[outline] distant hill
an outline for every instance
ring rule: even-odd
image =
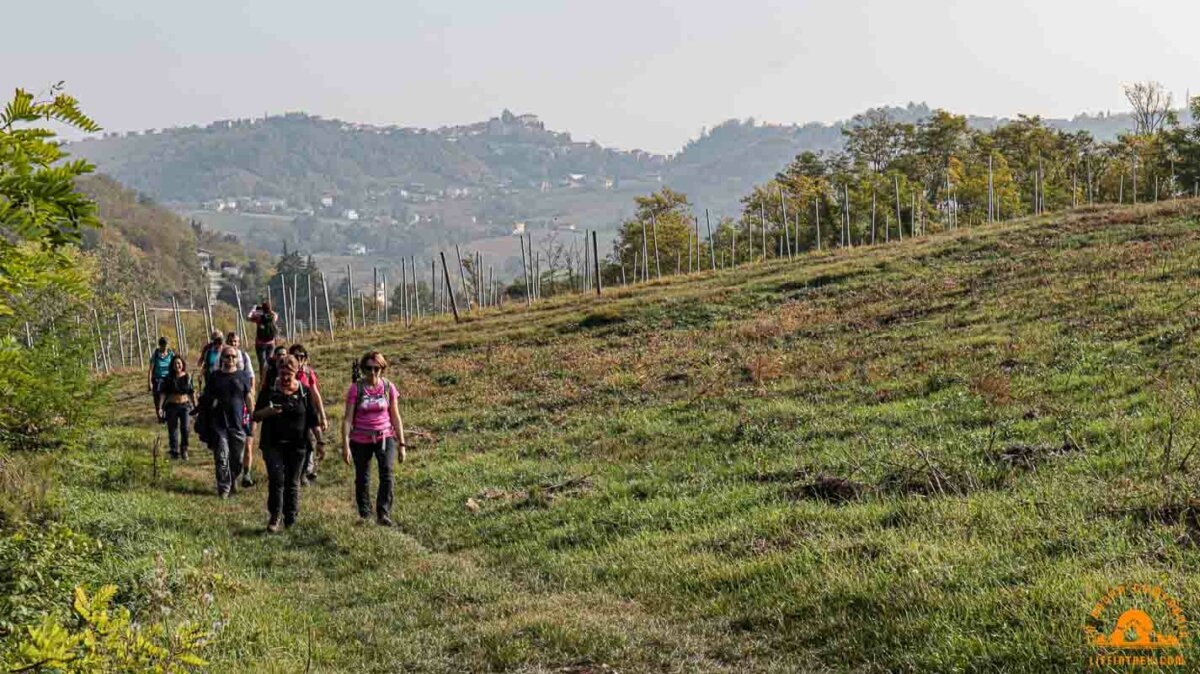
[[[113,135],[74,143],[72,151],[97,163],[101,170],[174,209],[232,229],[251,244],[277,252],[285,241],[300,249],[337,255],[358,243],[381,255],[418,254],[444,245],[507,236],[520,221],[534,228],[588,227],[611,231],[632,209],[632,197],[668,185],[689,195],[693,204],[721,215],[739,211],[738,200],[755,185],[771,177],[801,151],[839,150],[843,124],[774,125],[732,119],[707,130],[672,156],[618,150],[573,140],[570,134],[549,130],[533,115],[515,115],[507,111],[498,117],[471,125],[428,129],[361,125],[296,113],[257,119],[218,121],[207,126]],[[1049,121],[1057,128],[1087,130],[1107,140],[1132,125],[1126,113]],[[924,103],[888,109],[897,120],[917,121],[932,112]],[[989,129],[1004,120],[974,116],[971,124]],[[230,215],[271,215],[275,218],[231,220]]]

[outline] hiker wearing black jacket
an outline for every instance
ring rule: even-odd
[[[277,361],[278,380],[264,386],[259,394],[254,419],[260,423],[260,448],[267,467],[269,520],[267,528],[268,533],[278,533],[282,514],[282,526],[291,527],[298,517],[300,484],[308,445],[308,431],[317,424],[317,413],[311,391],[295,377],[300,364],[293,356],[285,355]]]

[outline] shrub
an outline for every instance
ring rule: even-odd
[[[61,319],[29,347],[11,337],[0,337],[0,449],[24,451],[53,449],[87,436],[97,420],[97,411],[106,400],[107,384],[91,377],[87,363],[92,355],[85,337],[76,330],[76,326]]]
[[[28,624],[45,615],[61,611],[60,617],[66,617],[60,602],[80,580],[94,573],[100,546],[88,537],[74,532],[65,526],[53,523],[47,526],[26,525],[0,538],[0,638],[6,638],[18,631],[20,625]]]
[[[173,628],[164,623],[140,624],[133,621],[131,612],[123,607],[112,608],[111,603],[117,589],[114,585],[106,585],[90,596],[83,587],[75,587],[73,602],[74,625],[48,616],[37,626],[27,628],[27,637],[18,645],[7,664],[9,671],[34,672],[50,671],[72,673],[114,672],[160,674],[196,671],[208,664],[201,655],[210,635],[199,625],[187,621]]]

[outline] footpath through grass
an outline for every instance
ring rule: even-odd
[[[1160,586],[1200,619],[1200,496],[1197,492],[1200,384],[1195,365],[1200,309],[1200,204],[1183,202],[1131,209],[1098,209],[868,249],[828,253],[610,291],[602,298],[566,298],[466,319],[358,332],[344,343],[311,347],[327,398],[342,398],[352,359],[370,346],[388,355],[413,448],[397,479],[396,530],[355,526],[350,470],[327,460],[318,485],[304,490],[300,524],[284,536],[265,536],[265,491],[260,485],[224,503],[212,495],[211,457],[194,448],[192,464],[167,466],[152,484],[148,449],[156,432],[137,376],[125,380],[100,451],[66,485],[71,523],[107,541],[113,570],[146,564],[154,550],[170,565],[212,557],[234,585],[215,599],[228,616],[215,650],[215,671],[317,672],[616,671],[1077,671],[1097,655],[1083,629],[1112,631],[1119,609],[1088,617],[1108,588],[1144,583]],[[1159,609],[1127,594],[1116,604],[1143,607],[1165,634],[1177,632]],[[1191,664],[1196,636],[1181,651]]]

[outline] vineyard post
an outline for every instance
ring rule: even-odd
[[[456,322],[460,320],[456,299],[451,285],[450,278],[444,252],[439,252],[442,261],[443,267],[445,288],[447,292],[450,303]]]
[[[145,367],[143,352],[145,342],[143,338],[143,333],[141,320],[138,315],[137,304],[135,300],[132,304],[134,323],[134,335],[136,339],[136,347],[139,367]]]
[[[716,268],[715,248],[712,231],[709,211],[706,207],[705,211],[706,219],[706,223],[710,252],[711,267],[714,272]]]
[[[780,201],[781,211],[782,225],[784,237],[784,245],[789,259],[793,257],[787,215],[782,186],[779,186],[778,191]]]
[[[592,259],[594,267],[595,287],[597,296],[602,295],[602,280],[598,252],[598,243],[597,234],[594,230],[591,232],[592,240]]]
[[[652,215],[651,217],[652,233],[654,250],[656,265],[656,278],[661,280],[661,266],[657,234],[657,227],[656,216]]]
[[[470,296],[466,281],[464,267],[462,261],[460,247],[456,242],[455,249],[457,262],[460,275],[460,281],[462,285],[462,290],[464,298],[466,301],[466,308],[469,314],[472,310]]]
[[[324,272],[321,272],[321,283],[327,319],[327,326],[331,342],[334,338],[334,327],[333,316],[328,294],[327,281]]]
[[[125,343],[120,313],[119,311],[115,312],[115,316],[117,327],[117,332],[122,367],[128,367],[128,363],[126,359]],[[26,323],[26,330],[28,335],[28,326]]]

